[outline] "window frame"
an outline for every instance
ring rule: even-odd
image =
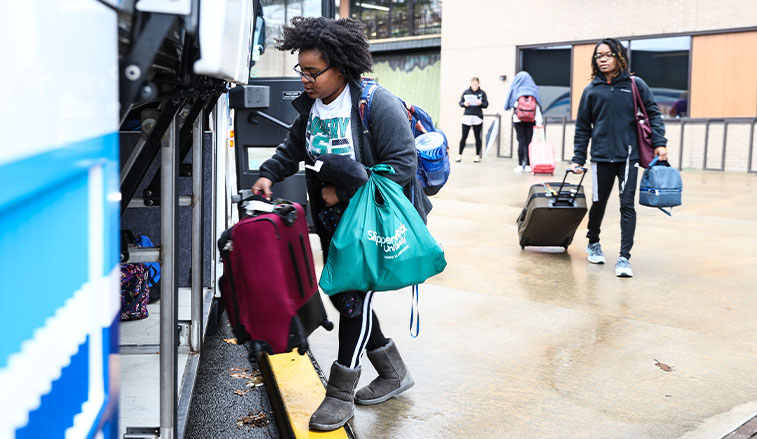
[[[622,42],[628,42],[629,63],[633,64],[631,52],[631,42],[635,40],[641,40],[688,36],[692,39],[692,44],[689,50],[689,58],[687,88],[690,103],[692,99],[691,82],[692,81],[693,38],[697,36],[707,35],[728,34],[757,31],[757,26],[737,28],[687,32],[665,33],[642,35],[637,35],[616,37],[616,39]],[[573,106],[572,97],[573,71],[572,67],[574,60],[572,47],[576,45],[594,44],[602,38],[591,39],[563,41],[535,44],[515,45],[515,72],[522,71],[521,58],[521,50],[525,49],[544,48],[569,45],[571,48],[571,68],[570,72],[571,96],[571,100],[570,105]],[[666,118],[665,121],[688,120],[724,119],[715,117],[707,118],[692,118],[688,117],[682,118]],[[740,121],[738,120],[747,121],[755,119],[755,117],[746,117],[726,118],[729,120]],[[571,114],[567,122],[575,122]]]

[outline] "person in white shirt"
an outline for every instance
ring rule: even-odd
[[[461,161],[467,138],[472,126],[473,129],[476,148],[476,155],[473,162],[481,162],[482,137],[481,133],[483,124],[483,109],[488,107],[488,101],[486,93],[480,87],[479,77],[473,77],[470,83],[470,87],[463,92],[460,99],[459,105],[465,108],[462,120],[462,135],[459,147],[459,154],[456,163]]]

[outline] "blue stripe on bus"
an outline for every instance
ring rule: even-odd
[[[20,351],[22,342],[32,338],[35,330],[44,326],[46,321],[89,280],[88,188],[89,167],[104,163],[105,197],[117,187],[117,133],[87,140],[12,163],[0,165],[0,243],[0,277],[3,281],[3,305],[0,309],[0,369],[6,367],[9,355]],[[103,240],[105,255],[102,275],[109,275],[118,264],[118,200],[108,200],[104,212],[105,226]]]
[[[29,420],[26,426],[16,430],[16,439],[51,439],[64,438],[64,432],[73,425],[74,416],[81,412],[82,406],[88,399],[89,347],[89,337],[85,342],[80,345],[77,353],[72,357],[69,365],[62,369],[60,378],[53,382],[50,392],[43,396],[39,407],[29,413]]]
[[[29,198],[26,202],[0,208],[0,277],[3,281],[3,305],[0,309],[0,333],[4,334],[0,348],[0,369],[6,366],[9,354],[20,351],[22,342],[33,338],[35,329],[44,327],[48,318],[53,317],[59,308],[89,281],[88,216],[88,173],[85,171],[59,182],[42,197]],[[83,310],[82,318],[92,318]]]
[[[54,186],[73,175],[78,174],[105,160],[117,160],[118,133],[111,133],[98,137],[84,140],[67,145],[63,145],[59,148],[26,158],[0,165],[0,185],[3,189],[0,193],[0,208],[33,195],[39,196],[46,195],[36,193]]]

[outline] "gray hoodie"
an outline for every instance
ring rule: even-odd
[[[373,97],[370,120],[371,131],[366,130],[361,122],[359,111],[361,88],[359,83],[352,81],[350,87],[352,106],[351,126],[352,137],[355,141],[355,160],[369,167],[379,163],[389,164],[394,168],[395,174],[385,175],[402,186],[406,196],[413,201],[414,206],[424,221],[432,206],[430,201],[423,191],[416,175],[417,167],[417,157],[414,138],[408,120],[407,112],[397,97],[383,87],[379,87]],[[275,183],[283,180],[298,171],[300,161],[312,166],[313,160],[306,151],[305,133],[307,120],[314,100],[304,93],[292,102],[299,114],[283,143],[279,145],[273,157],[264,162],[260,169],[260,176],[268,178]],[[318,234],[323,238],[319,220],[315,217],[325,206],[321,196],[322,184],[316,172],[308,169],[306,173],[307,187],[311,210]],[[349,201],[355,191],[337,187],[337,195],[340,201]]]

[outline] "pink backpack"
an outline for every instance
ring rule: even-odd
[[[515,108],[515,113],[517,118],[522,122],[535,122],[536,104],[536,99],[532,96],[521,96],[518,98],[517,105]]]

